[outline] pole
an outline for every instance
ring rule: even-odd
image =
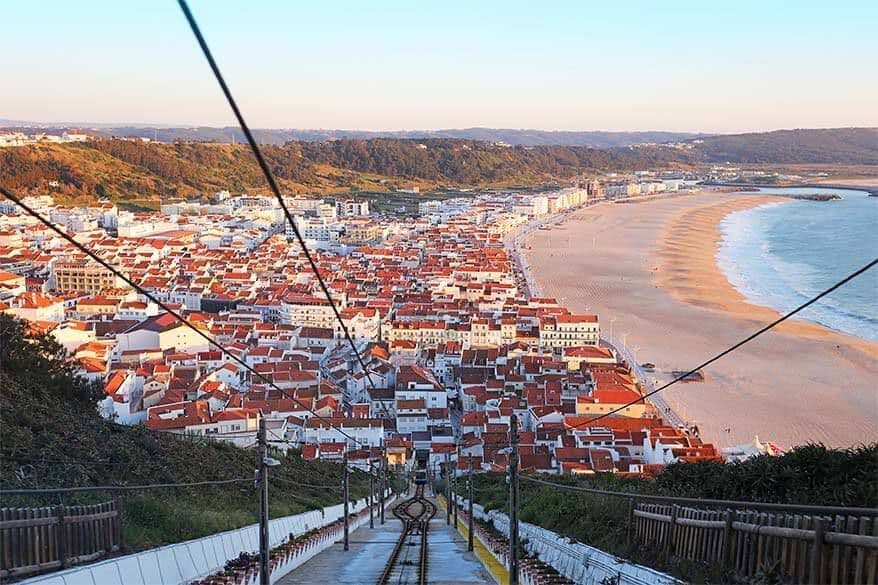
[[[269,585],[270,578],[269,573],[269,521],[268,498],[268,467],[266,463],[268,456],[268,445],[266,437],[266,425],[265,418],[261,417],[259,423],[258,437],[259,447],[259,453],[260,507],[260,585]]]
[[[473,479],[472,456],[471,453],[468,457],[468,547],[468,551],[474,551],[473,520]]]
[[[380,477],[379,486],[380,492],[379,496],[380,510],[380,524],[385,525],[385,496],[386,488],[385,449],[383,443],[383,439],[381,439],[381,449],[380,472]]]
[[[374,482],[373,471],[371,462],[370,461],[369,470],[369,499],[370,521],[370,529],[374,529]]]
[[[446,519],[446,525],[450,525],[451,513],[451,485],[450,462],[450,455],[447,451],[445,454],[445,473]]]
[[[509,496],[510,520],[510,554],[509,581],[510,585],[519,585],[519,561],[518,557],[519,535],[518,512],[518,469],[519,459],[518,446],[519,440],[516,414],[512,414],[510,418],[510,434],[511,452],[509,460],[509,468],[510,490]]]
[[[456,457],[453,463],[453,472],[452,476],[453,480],[453,487],[452,494],[453,510],[454,524],[456,531],[458,528],[458,518],[459,506],[457,500],[457,494],[456,490],[457,486],[457,476],[458,464],[460,457],[460,447],[458,443],[456,446]]]
[[[344,551],[349,551],[349,480],[348,457],[347,444],[345,448],[343,461],[344,469],[343,491],[344,523]]]

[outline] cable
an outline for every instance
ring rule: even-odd
[[[372,390],[377,390],[370,373],[336,305],[313,257],[281,194],[273,175],[230,90],[186,1],[178,0],[179,5],[236,119],[273,193],[277,199],[312,270],[342,330],[367,378],[369,384]],[[385,414],[388,414],[386,406],[384,406]]]
[[[736,500],[726,500],[706,499],[645,494],[634,492],[622,492],[582,487],[556,483],[521,474],[518,478],[531,482],[555,488],[600,495],[619,497],[629,499],[636,498],[642,500],[691,504],[762,508],[794,511],[803,510],[817,511],[825,513],[854,514],[878,516],[878,508],[866,508],[831,506],[815,506],[791,504],[740,501]]]
[[[610,416],[634,405],[644,402],[648,398],[679,382],[732,352],[783,322],[860,275],[872,268],[878,263],[878,258],[868,263],[802,304],[728,348],[704,362],[656,389],[638,398],[599,416],[569,427],[568,429],[575,429]]]
[[[0,454],[0,462],[5,461],[20,463],[35,464],[48,464],[71,465],[94,466],[101,466],[124,467],[133,465],[133,463],[115,462],[106,462],[56,459],[48,459],[39,457],[35,458],[9,456]]]
[[[241,483],[254,483],[252,477],[226,480],[212,480],[196,482],[182,483],[154,484],[127,486],[92,486],[57,488],[27,489],[8,489],[0,490],[0,496],[29,495],[44,495],[68,493],[145,491],[158,489],[179,488],[226,485]]]
[[[270,429],[266,429],[268,433],[276,438],[276,440],[267,440],[268,443],[279,443],[291,445],[299,445],[308,444],[306,441],[302,441],[286,439],[282,437]]]
[[[0,187],[0,192],[33,217],[45,225],[72,245],[118,277],[138,292],[145,296],[159,307],[171,315],[217,349],[286,397],[292,400],[320,420],[326,421],[329,426],[344,436],[360,445],[364,444],[334,425],[326,418],[320,415],[310,407],[301,402],[297,398],[278,387],[273,381],[269,379],[187,320],[168,305],[157,298],[122,272],[108,263],[42,215],[27,205],[18,197],[3,187]]]
[[[341,480],[338,485],[317,485],[294,481],[278,477],[273,475],[269,475],[269,479],[276,481],[282,484],[287,484],[296,486],[301,487],[317,489],[337,489],[341,484]]]

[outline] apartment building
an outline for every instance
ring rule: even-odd
[[[125,286],[124,282],[103,266],[91,261],[84,260],[76,260],[56,261],[51,268],[51,278],[54,282],[54,289],[58,291],[77,291],[96,294],[105,289],[112,288],[120,288]]]
[[[543,317],[540,322],[539,344],[541,348],[548,351],[562,350],[563,348],[590,345],[599,345],[600,331],[597,315],[574,315],[566,314],[554,316]]]
[[[326,328],[333,329],[336,323],[332,307],[327,300],[314,297],[302,296],[286,297],[281,303],[279,313],[281,323],[297,326]]]

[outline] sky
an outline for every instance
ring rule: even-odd
[[[870,1],[617,1],[523,1],[511,0],[371,1],[191,0],[190,5],[249,123],[252,127],[400,130],[482,127],[558,130],[654,130],[736,132],[809,127],[878,126],[878,49],[873,32],[878,24],[878,2]],[[42,0],[31,2],[0,0],[6,58],[0,66],[0,118],[49,122],[135,123],[221,126],[234,125],[233,118],[175,0]]]

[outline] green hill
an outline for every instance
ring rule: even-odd
[[[367,192],[386,192],[416,184],[423,190],[445,187],[502,187],[563,182],[594,172],[640,170],[654,168],[691,168],[695,165],[719,162],[738,164],[815,164],[878,165],[878,129],[868,128],[787,131],[702,137],[688,149],[659,145],[605,149],[557,145],[515,146],[453,138],[346,138],[322,141],[301,141],[261,146],[281,189],[288,194]],[[118,203],[154,208],[164,201],[204,197],[224,189],[234,192],[268,193],[265,181],[247,145],[206,142],[147,143],[137,140],[107,139],[75,144],[44,143],[0,150],[0,183],[21,193],[53,194],[66,203],[86,203],[104,196]]]
[[[570,179],[586,171],[635,169],[656,164],[677,164],[681,155],[668,149],[644,149],[609,151],[563,146],[507,147],[481,142],[446,139],[414,140],[386,139],[363,140],[346,139],[319,143],[293,142],[281,146],[265,145],[263,151],[281,188],[289,194],[347,192],[351,190],[386,191],[402,186],[417,185],[423,189],[441,186],[504,186]],[[154,207],[161,201],[208,196],[224,188],[237,192],[267,193],[266,184],[248,146],[210,143],[147,143],[124,140],[101,140],[88,143],[66,144],[40,144],[0,149],[0,183],[21,193],[52,193],[65,202],[89,202],[103,196],[117,202]]]
[[[166,434],[152,432],[143,427],[127,427],[99,418],[92,399],[100,390],[75,378],[63,357],[63,349],[49,336],[28,337],[23,323],[0,313],[0,461],[0,488],[15,489],[102,485],[132,485],[193,482],[254,477],[258,453],[219,442],[196,442]],[[123,525],[127,548],[135,550],[194,538],[258,522],[258,494],[251,482],[230,485],[127,493],[123,497]],[[340,486],[336,490],[298,487],[272,480],[270,487],[270,514],[276,518],[342,502],[340,465],[305,461],[292,451],[271,472],[270,477],[307,484]],[[4,497],[0,506],[56,505],[60,497],[44,498]],[[63,495],[63,503],[70,505],[107,501],[112,494]],[[352,474],[351,499],[360,499],[368,494],[368,480],[364,474]]]
[[[696,148],[700,158],[710,162],[755,163],[793,164],[805,163],[814,164],[878,165],[878,128],[840,128],[836,129],[809,129],[781,130],[772,132],[714,136],[703,138]]]

